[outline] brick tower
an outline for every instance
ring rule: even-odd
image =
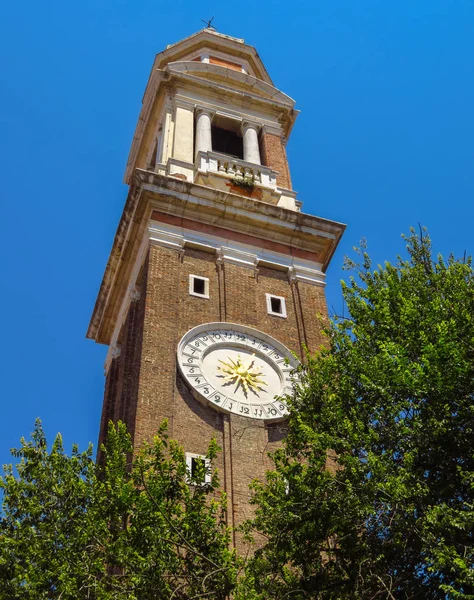
[[[262,477],[269,466],[267,454],[282,441],[286,406],[277,397],[289,390],[293,352],[301,357],[304,345],[314,351],[322,342],[318,315],[327,315],[324,291],[325,272],[345,227],[338,223],[303,213],[292,186],[284,147],[297,115],[292,98],[275,88],[256,50],[242,41],[207,28],[161,51],[154,60],[124,177],[130,189],[86,336],[110,347],[105,364],[106,380],[99,443],[103,440],[109,420],[126,422],[136,447],[153,436],[163,419],[168,418],[170,435],[183,443],[189,464],[204,454],[213,435],[222,449],[218,463],[222,485],[229,497],[228,524],[235,527],[250,515],[248,485],[254,477]]]

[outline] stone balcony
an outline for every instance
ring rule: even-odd
[[[296,200],[296,192],[277,187],[277,172],[268,167],[250,162],[234,157],[212,151],[200,151],[196,154],[194,182],[243,195],[276,205],[299,211],[301,203]]]
[[[171,157],[168,160],[166,164],[157,163],[155,167],[156,173],[182,179],[224,191],[253,198],[257,200],[286,208],[291,210],[300,211],[302,203],[296,199],[296,192],[277,186],[277,172],[268,167],[209,150],[209,151],[197,151],[194,164]]]
[[[239,177],[253,180],[256,185],[271,189],[276,189],[277,185],[276,183],[277,173],[268,167],[244,161],[238,158],[212,151],[204,152],[201,151],[197,154],[195,167],[196,166],[197,173],[209,173],[218,174],[226,178],[230,178]]]

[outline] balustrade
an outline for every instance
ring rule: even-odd
[[[198,152],[196,159],[196,167],[203,172],[215,173],[232,178],[237,177],[253,180],[256,185],[260,185],[269,188],[276,189],[276,173],[268,167],[251,163],[226,155],[210,151],[211,152]]]

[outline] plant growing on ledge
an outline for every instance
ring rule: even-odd
[[[255,179],[251,176],[246,176],[238,175],[234,177],[233,176],[232,181],[233,185],[244,189],[248,191],[248,192],[252,192],[255,188]]]

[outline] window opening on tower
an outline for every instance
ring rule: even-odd
[[[282,303],[280,298],[272,297],[271,300],[271,306],[272,312],[281,314],[282,310]]]
[[[211,482],[211,466],[210,461],[206,456],[187,452],[185,453],[188,483],[195,485],[204,485]],[[202,480],[198,482],[198,475],[204,476]]]
[[[193,282],[193,286],[195,294],[201,294],[201,295],[205,294],[205,282],[203,279],[199,278],[195,278]]]
[[[228,155],[238,159],[243,160],[244,156],[243,147],[243,140],[241,135],[237,132],[226,129],[213,124],[211,128],[212,146],[213,151]]]
[[[285,318],[287,317],[285,298],[283,297],[276,296],[266,293],[267,308],[268,314]]]
[[[189,291],[190,295],[197,296],[203,298],[209,298],[209,278],[197,276],[192,274],[189,277]]]

